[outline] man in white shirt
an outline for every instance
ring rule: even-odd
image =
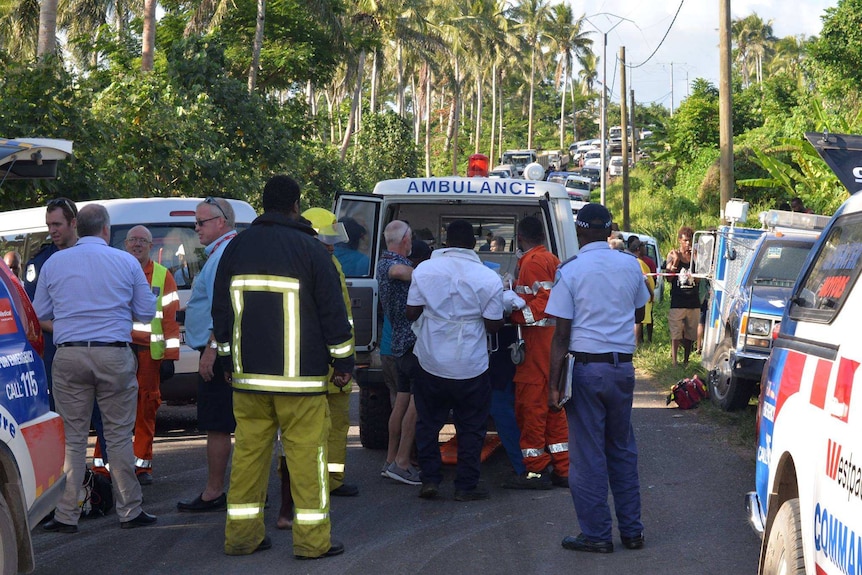
[[[436,498],[442,477],[442,463],[438,443],[439,433],[452,409],[458,438],[458,457],[455,482],[455,501],[470,501],[488,498],[488,491],[478,486],[482,449],[490,407],[491,387],[488,375],[488,354],[486,332],[495,334],[503,325],[502,281],[498,275],[483,265],[474,249],[476,243],[472,225],[466,220],[454,220],[447,228],[447,247],[433,252],[430,259],[414,270],[407,300],[407,319],[416,322],[417,340],[413,350],[419,363],[413,395],[417,411],[416,439],[422,482],[420,497],[430,499]]]

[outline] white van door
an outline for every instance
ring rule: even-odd
[[[374,350],[379,344],[378,321],[378,286],[375,277],[376,263],[379,256],[382,234],[380,227],[382,198],[366,194],[337,193],[334,211],[350,237],[349,242],[335,245],[335,255],[342,267],[351,301],[356,351],[368,353]]]

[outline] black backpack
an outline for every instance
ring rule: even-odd
[[[82,486],[81,505],[81,517],[100,517],[105,515],[113,509],[114,503],[111,480],[103,475],[92,472],[89,468],[87,468]]]

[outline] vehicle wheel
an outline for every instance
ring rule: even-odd
[[[363,447],[370,449],[386,449],[388,445],[388,424],[391,408],[388,389],[384,386],[360,386],[359,418],[360,426],[360,440]]]
[[[782,504],[775,518],[766,546],[762,575],[803,575],[805,571],[799,503],[799,499],[791,499]]]
[[[0,495],[0,575],[13,575],[18,573],[18,552],[15,531],[10,510],[1,493]]]
[[[731,411],[739,409],[747,405],[752,395],[753,390],[756,383],[750,380],[740,378],[733,376],[730,353],[732,348],[732,341],[727,337],[716,350],[714,364],[708,376],[711,400],[724,411]]]

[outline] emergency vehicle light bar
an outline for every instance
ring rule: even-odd
[[[765,212],[761,212],[759,218],[763,227],[767,229],[784,228],[788,229],[811,230],[823,230],[830,220],[829,216],[779,210],[770,210]]]

